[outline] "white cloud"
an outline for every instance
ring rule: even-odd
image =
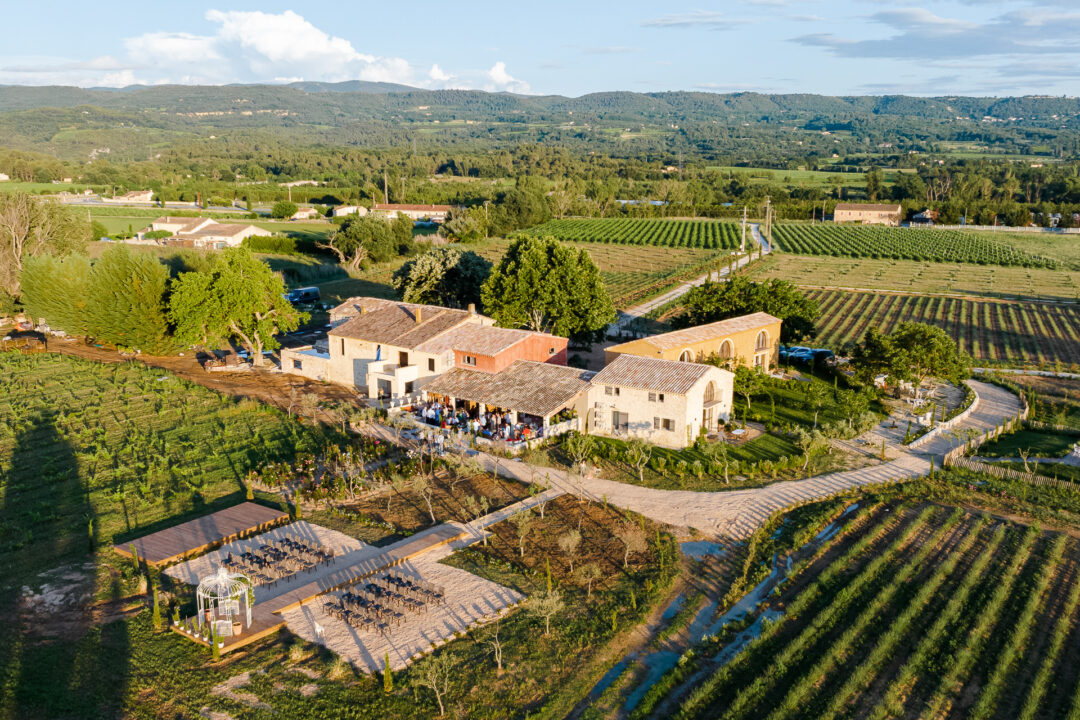
[[[433,64],[428,74],[428,79],[437,87],[445,87],[456,79],[456,76],[443,71],[438,64]]]
[[[377,56],[357,50],[349,40],[326,33],[295,12],[269,13],[258,11],[233,11],[209,10],[204,17],[214,26],[212,33],[150,32],[123,41],[124,56],[120,58],[105,57],[76,62],[61,60],[11,63],[12,58],[3,58],[8,67],[0,67],[0,82],[64,83],[81,85],[183,83],[274,82],[298,78],[311,81],[363,80],[415,84],[413,67],[403,58]]]
[[[505,62],[499,60],[486,74],[487,81],[483,89],[490,92],[501,91],[525,94],[529,92],[529,87],[528,83],[513,77],[507,71]]]
[[[668,14],[661,17],[647,20],[641,24],[646,27],[661,28],[700,28],[716,30],[725,30],[754,21],[747,19],[730,17],[721,12],[698,10],[693,12]]]

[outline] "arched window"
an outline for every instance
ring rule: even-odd
[[[705,403],[713,402],[715,399],[715,393],[716,391],[714,382],[709,382],[706,388],[704,398]]]
[[[679,357],[679,361],[684,362],[693,362],[694,360],[693,353],[689,350],[684,350]]]
[[[757,337],[756,346],[756,351],[768,350],[769,346],[769,340],[768,333],[764,330],[759,333]]]
[[[722,359],[731,359],[733,356],[733,344],[730,340],[726,340],[720,345],[719,356]]]

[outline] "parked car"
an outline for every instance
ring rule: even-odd
[[[305,287],[295,289],[286,293],[285,297],[291,304],[306,304],[318,302],[321,298],[319,288],[317,287]]]

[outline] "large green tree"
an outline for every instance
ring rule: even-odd
[[[250,353],[256,366],[263,364],[262,350],[280,347],[274,335],[295,329],[307,316],[294,309],[284,298],[285,288],[283,281],[249,251],[243,248],[229,248],[216,255],[208,270],[184,273],[174,282],[168,314],[176,329],[177,340],[188,344],[205,344],[236,339]]]
[[[298,207],[296,204],[286,200],[277,201],[272,207],[271,212],[272,217],[279,219],[286,219],[290,218],[298,211]]]
[[[480,296],[486,313],[490,315],[503,327],[523,327],[562,335],[583,337],[600,330],[615,319],[614,307],[602,281],[599,270],[586,251],[561,244],[553,238],[522,237],[514,240],[483,286]]]
[[[392,283],[399,297],[404,301],[453,307],[466,307],[469,303],[481,304],[481,287],[491,272],[492,264],[475,252],[462,250],[455,247],[441,247],[432,250],[406,263],[393,274]]]
[[[90,274],[87,334],[112,344],[157,354],[167,352],[172,346],[167,317],[167,303],[166,296],[169,280],[169,270],[153,254],[131,251],[126,245],[113,245],[93,265]]]
[[[920,388],[928,378],[934,377],[956,383],[970,375],[971,359],[959,350],[955,341],[940,328],[923,323],[903,322],[888,336],[875,328],[868,330],[862,342],[854,350],[851,361],[858,377],[866,381],[879,374],[887,374],[897,380],[908,381]]]
[[[61,330],[71,335],[86,336],[90,301],[89,292],[91,268],[89,259],[82,255],[72,255],[65,258],[59,258],[49,255],[26,257],[20,274],[22,303],[28,316],[35,322],[44,319],[51,328]]]
[[[364,216],[350,216],[329,238],[325,243],[319,242],[315,244],[319,247],[328,250],[336,255],[340,264],[351,271],[357,271],[368,258],[374,262],[384,262],[394,257],[397,253],[397,246],[399,241],[385,217],[375,214]]]
[[[676,324],[682,327],[690,327],[757,312],[765,312],[783,320],[781,338],[782,342],[792,342],[813,337],[816,333],[815,322],[819,314],[818,303],[787,281],[775,279],[762,283],[753,282],[741,276],[736,276],[726,282],[708,282],[693,288],[686,294],[683,304],[684,312],[676,319]]]
[[[60,257],[75,253],[83,252],[90,237],[90,223],[80,219],[67,209],[58,203],[21,192],[0,193],[0,291],[17,298],[20,293],[20,274],[27,259],[47,254]]]

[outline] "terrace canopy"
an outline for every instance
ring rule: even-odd
[[[552,417],[564,409],[571,407],[589,387],[593,373],[572,367],[523,360],[519,360],[495,374],[461,368],[455,368],[426,384],[423,389],[425,401],[444,399],[449,406],[456,408],[462,407],[461,401],[481,405],[481,412],[498,411],[510,413],[515,421],[519,415],[530,415],[541,420],[544,427],[548,426]]]

